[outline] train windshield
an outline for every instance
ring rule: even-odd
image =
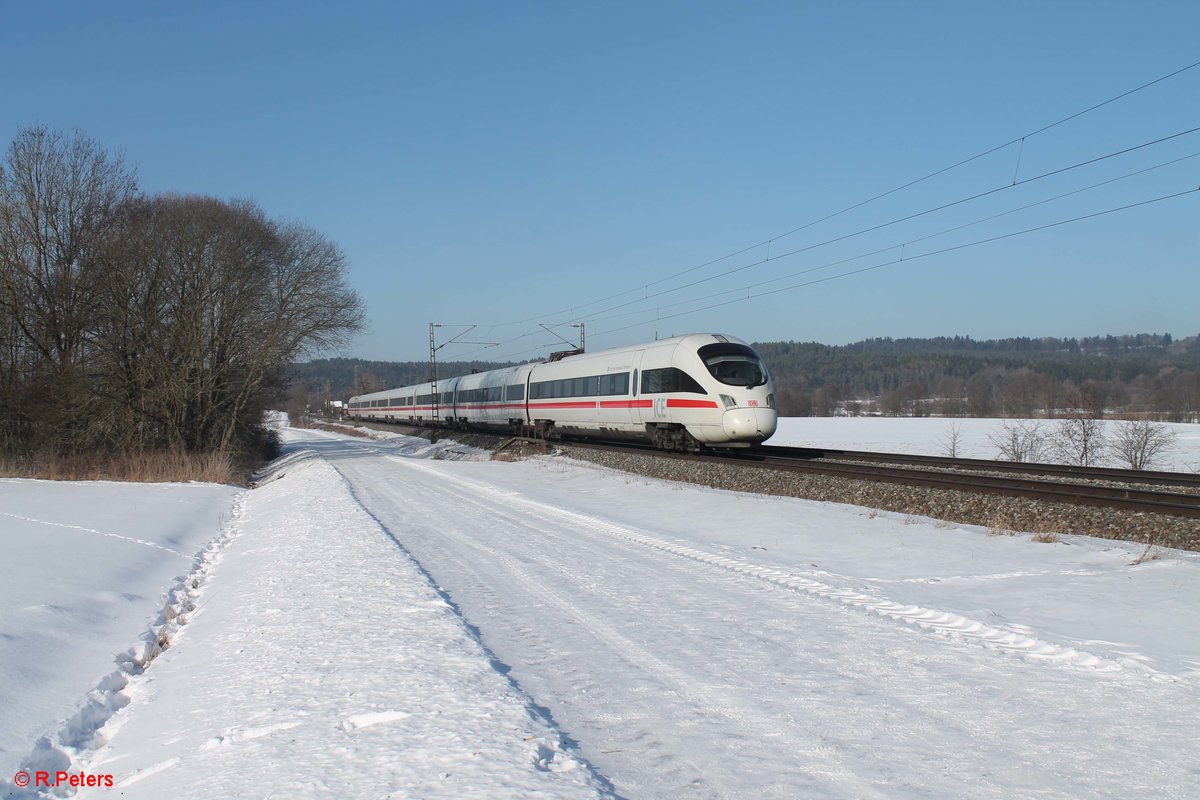
[[[712,376],[725,385],[748,387],[763,385],[767,382],[767,372],[765,366],[755,352],[748,346],[732,343],[719,343],[702,346],[697,353]]]

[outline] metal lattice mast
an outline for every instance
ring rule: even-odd
[[[439,404],[440,399],[437,387],[437,367],[436,356],[437,348],[435,342],[435,328],[442,326],[431,322],[429,326],[430,356],[430,377],[432,401],[432,418],[435,422],[438,420]]]
[[[481,345],[489,347],[498,346],[496,342],[467,341],[462,338],[479,326],[475,325],[446,325],[430,322],[429,327],[430,357],[430,379],[432,399],[433,418],[435,422],[439,421],[437,416],[440,410],[440,397],[437,385],[437,367],[436,352],[448,344],[466,344]],[[465,327],[466,330],[440,345],[436,344],[435,329],[442,327]]]

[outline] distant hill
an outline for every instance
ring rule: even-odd
[[[1115,409],[1133,412],[1168,412],[1181,419],[1195,416],[1200,402],[1200,336],[1176,341],[1168,333],[1076,338],[1024,338],[977,340],[966,337],[871,339],[838,347],[812,342],[771,342],[754,344],[775,376],[782,412],[792,415],[827,414],[856,400],[858,408],[886,414],[938,414],[980,416],[1032,416],[1064,409],[1088,408],[1099,413]]]
[[[1140,334],[1075,338],[1014,338],[978,341],[969,337],[878,338],[842,345],[787,341],[754,343],[776,380],[781,412],[788,415],[826,415],[840,411],[867,411],[888,414],[939,414],[969,416],[1032,416],[1068,408],[1090,408],[1098,411],[1155,412],[1169,419],[1195,419],[1200,412],[1200,335],[1175,341],[1169,334]],[[429,362],[392,362],[335,357],[292,365],[293,386],[317,402],[429,380]],[[439,377],[451,377],[510,364],[475,361],[438,363]]]

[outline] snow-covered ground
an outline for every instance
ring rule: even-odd
[[[114,670],[114,657],[137,643],[139,635],[162,611],[162,594],[173,579],[191,570],[195,553],[218,533],[239,490],[232,487],[203,484],[137,484],[106,482],[59,482],[4,479],[0,481],[0,788],[39,737],[56,734],[66,721],[84,706],[86,691]]]
[[[998,448],[988,439],[989,435],[999,435],[1005,423],[1025,422],[1020,420],[889,417],[786,417],[780,419],[777,433],[766,443],[770,445],[819,447],[837,449],[894,452],[928,455],[948,455],[947,442],[953,427],[959,429],[958,453],[960,457],[990,459],[999,458]],[[1175,435],[1175,441],[1153,468],[1189,472],[1200,472],[1200,424],[1165,423]],[[1047,434],[1058,424],[1058,420],[1036,420]],[[1111,432],[1120,421],[1105,421]],[[1124,466],[1111,460],[1106,466]]]
[[[80,797],[455,797],[830,798],[1195,797],[1200,759],[1200,555],[1166,550],[1144,560],[1137,545],[1073,536],[1053,544],[854,507],[669,484],[552,457],[514,463],[480,460],[464,447],[404,438],[370,441],[317,431],[285,431],[290,455],[275,468],[275,480],[247,495],[197,586],[197,609],[161,657],[117,693],[131,701],[101,729],[97,747],[75,753],[75,768],[112,776],[120,788],[85,790]]]

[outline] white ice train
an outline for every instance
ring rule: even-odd
[[[521,433],[535,432],[553,439],[563,436],[647,440],[665,449],[694,450],[704,446],[747,446],[761,443],[775,432],[777,423],[773,385],[767,369],[755,351],[738,338],[716,334],[693,334],[631,346],[586,353],[436,381],[436,390],[431,382],[351,397],[347,414],[354,419],[402,422]]]

